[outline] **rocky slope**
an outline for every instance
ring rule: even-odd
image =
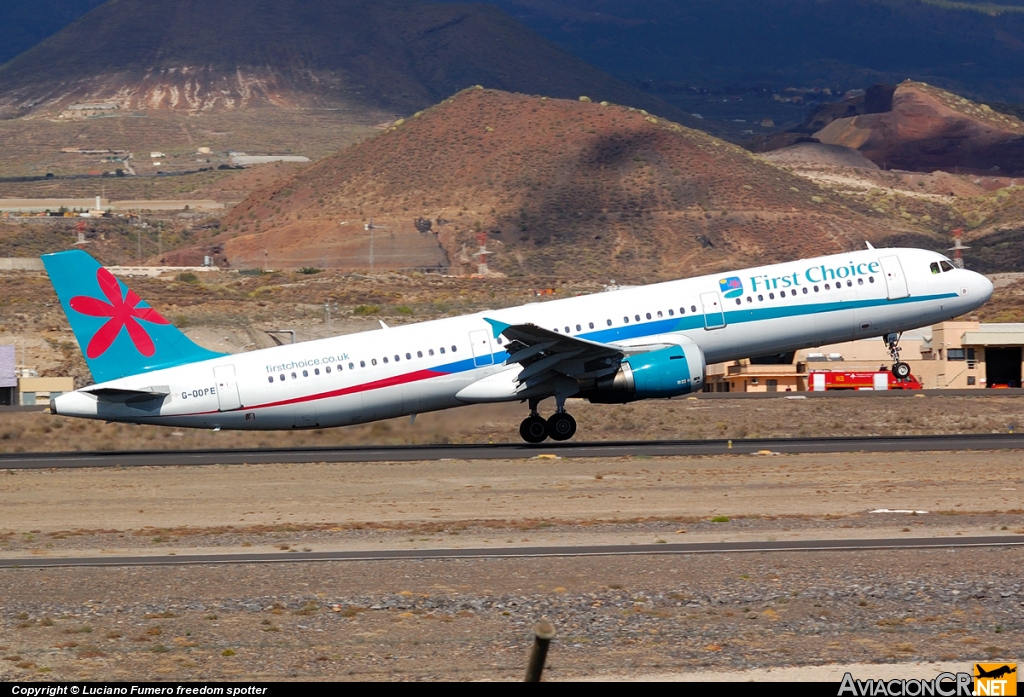
[[[917,171],[952,170],[991,174],[1024,175],[1024,122],[1011,115],[1000,113],[983,104],[977,104],[954,94],[922,83],[904,82],[894,91],[891,110],[836,119],[814,134],[820,142],[853,148],[883,168]]]

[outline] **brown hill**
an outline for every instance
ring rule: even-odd
[[[463,4],[433,4],[412,0],[111,0],[0,68],[0,115],[14,116],[63,108],[72,103],[114,103],[123,110],[168,109],[192,114],[251,106],[318,107],[412,113],[470,85],[480,84],[496,88],[574,98],[583,94],[646,108],[674,118],[683,118],[677,110],[607,75],[563,51],[492,6]]]
[[[814,134],[820,142],[854,148],[883,168],[915,171],[952,170],[1013,175],[1024,173],[1024,123],[1013,116],[997,112],[986,105],[980,105],[946,91],[921,83],[907,81],[898,86],[892,99],[892,107],[889,111],[836,119]]]
[[[293,177],[250,196],[225,218],[224,254],[237,266],[260,264],[265,250],[271,266],[303,266],[312,255],[320,266],[366,267],[367,221],[386,228],[375,235],[437,235],[457,271],[472,270],[480,233],[485,233],[492,268],[508,274],[554,273],[569,277],[648,279],[862,247],[866,239],[880,244],[891,234],[920,239],[925,233],[885,217],[849,210],[840,198],[737,147],[632,108],[469,89],[373,138],[321,161]],[[431,233],[416,233],[414,220],[431,220]]]

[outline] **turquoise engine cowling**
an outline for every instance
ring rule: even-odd
[[[623,361],[632,371],[636,399],[657,398],[667,398],[690,393],[703,388],[704,360],[699,349],[694,343],[687,346],[675,346],[629,357]]]
[[[649,398],[668,398],[702,390],[704,383],[705,363],[703,352],[695,343],[687,339],[678,345],[633,355],[622,360],[618,370],[613,374],[596,380],[591,388],[582,390],[580,395],[596,403],[620,403]]]

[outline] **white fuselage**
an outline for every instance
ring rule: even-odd
[[[700,347],[708,364],[905,331],[955,317],[978,307],[991,296],[992,284],[980,274],[960,269],[933,272],[932,265],[945,259],[937,253],[913,249],[870,249],[859,251],[431,321],[238,354],[132,376],[84,389],[155,391],[160,396],[145,400],[109,401],[82,390],[57,396],[52,407],[60,415],[175,426],[233,429],[283,429],[339,426],[465,405],[456,395],[469,385],[506,368],[503,344],[484,317],[512,325],[529,323],[575,337],[626,348],[650,342],[651,336],[684,335]]]

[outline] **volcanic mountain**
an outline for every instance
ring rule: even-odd
[[[456,271],[473,270],[480,242],[487,244],[490,268],[508,274],[558,274],[562,276],[642,280],[861,248],[867,239],[882,244],[890,235],[905,234],[904,241],[923,238],[924,232],[849,209],[842,199],[733,145],[632,108],[592,102],[560,100],[470,88],[368,140],[344,150],[244,200],[224,219],[223,253],[234,266],[262,264],[265,253],[271,267],[305,266],[312,256],[319,266],[366,268],[366,238],[429,238],[436,234]]]
[[[366,108],[409,114],[472,84],[574,99],[581,95],[628,104],[682,119],[675,109],[607,75],[558,48],[492,6],[463,4],[433,4],[412,0],[111,0],[0,68],[0,114],[15,116],[65,107],[72,102],[115,103],[122,109],[168,109],[191,113],[255,106]]]
[[[821,142],[854,148],[881,167],[914,171],[957,170],[989,174],[1015,175],[1024,174],[1024,122],[1013,116],[997,112],[989,107],[926,84],[908,81],[899,85],[893,94],[890,108],[879,113],[868,113],[833,120],[813,135]]]

